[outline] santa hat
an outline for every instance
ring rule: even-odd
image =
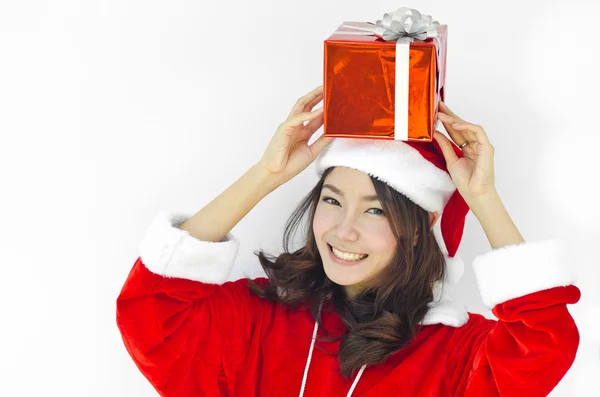
[[[466,215],[470,211],[468,206],[456,188],[446,168],[446,162],[439,144],[434,140],[430,142],[421,142],[359,138],[333,138],[332,142],[321,152],[315,161],[317,172],[320,177],[327,168],[334,166],[344,166],[364,172],[384,182],[429,212],[437,211],[441,216],[441,232],[447,253],[445,257],[446,261],[446,282],[453,285],[461,278],[464,268],[464,262],[456,253],[463,234]],[[452,143],[454,151],[459,158],[465,157],[461,149]]]

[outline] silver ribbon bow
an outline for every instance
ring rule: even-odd
[[[391,13],[384,14],[383,19],[378,21],[374,24],[369,22],[374,28],[367,28],[347,24],[343,24],[341,27],[351,28],[373,33],[377,37],[387,41],[397,40],[401,42],[409,43],[418,40],[422,41],[430,37],[437,37],[440,24],[438,21],[433,21],[431,15],[421,14],[418,10],[406,7],[402,7]]]
[[[408,141],[408,119],[409,77],[410,43],[416,40],[423,41],[429,38],[433,38],[435,42],[439,40],[438,30],[441,26],[439,22],[433,20],[430,15],[422,14],[417,10],[406,7],[402,7],[391,13],[384,14],[383,19],[376,22],[358,22],[357,26],[350,23],[343,23],[333,34],[342,35],[375,36],[386,41],[396,41],[395,93],[394,140]],[[439,42],[435,45],[438,62],[438,70],[443,69],[444,54],[441,53]],[[435,92],[439,93],[439,77],[436,73],[435,86]],[[438,128],[440,121],[437,120],[434,128]]]

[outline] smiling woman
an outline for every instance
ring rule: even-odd
[[[575,358],[579,341],[578,330],[565,305],[578,302],[580,295],[554,241],[525,243],[507,213],[502,212],[499,197],[493,194],[493,149],[480,125],[466,125],[467,131],[449,129],[453,142],[437,133],[433,142],[376,141],[344,138],[329,141],[321,135],[310,147],[307,140],[323,125],[323,111],[311,110],[322,98],[322,86],[298,100],[287,119],[279,126],[260,162],[195,215],[162,210],[150,226],[140,246],[140,253],[117,299],[117,323],[126,348],[140,370],[162,396],[193,397],[200,395],[259,397],[367,396],[547,396],[567,371]],[[283,238],[284,252],[277,256],[256,253],[267,277],[228,281],[241,242],[230,231],[262,198],[304,170],[315,160],[319,180],[287,220]],[[499,320],[469,312],[446,292],[445,282],[457,282],[463,270],[455,255],[463,235],[465,218],[471,207],[494,250],[474,259],[473,268],[484,302]],[[290,250],[292,238],[304,219],[301,248]],[[431,231],[439,216],[443,243]],[[461,150],[454,143],[471,142]]]
[[[404,213],[399,211],[400,206],[394,204],[408,199],[376,179],[360,171],[346,167],[335,167],[331,173],[327,175],[322,188],[322,196],[317,205],[313,222],[313,231],[327,277],[338,285],[345,286],[349,296],[354,296],[357,290],[371,284],[380,285],[374,278],[393,262],[399,242],[405,244],[400,240],[405,236],[413,236],[417,242],[419,224],[415,224],[414,219],[427,216],[426,212],[411,202],[405,206]],[[341,255],[341,262],[335,255],[335,249],[330,256],[328,246],[332,246],[338,250],[356,255]],[[374,183],[381,184],[381,200],[376,192]],[[407,257],[406,261],[414,262],[414,258]],[[386,211],[380,208],[385,201]],[[400,273],[393,270],[393,274],[399,277]],[[369,257],[355,261],[365,255]],[[427,235],[433,224],[426,230]],[[328,197],[327,193],[338,198]],[[412,246],[408,251],[413,254]],[[408,244],[414,239],[407,239]]]
[[[422,321],[434,296],[433,288],[436,281],[444,279],[444,256],[431,230],[437,218],[388,185],[360,171],[345,167],[332,167],[324,172],[321,178],[312,190],[299,204],[286,224],[283,243],[285,252],[275,258],[262,251],[256,254],[270,281],[268,288],[250,281],[250,291],[262,297],[294,308],[308,301],[316,315],[320,301],[328,297],[332,298],[343,320],[349,327],[346,334],[333,338],[325,337],[324,341],[340,341],[340,372],[348,377],[365,362],[378,363],[402,347],[416,335],[418,324]],[[308,229],[303,231],[306,240],[301,249],[290,252],[289,247],[295,232],[305,217],[310,220]],[[343,251],[369,255],[360,261],[337,259],[330,249],[330,245]]]

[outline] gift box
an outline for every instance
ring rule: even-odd
[[[382,20],[375,22],[344,22],[324,43],[324,136],[336,137],[380,139],[411,141],[432,141],[437,122],[438,102],[444,99],[444,91],[447,36],[447,25],[442,25],[416,10],[403,7],[392,13],[385,14]]]

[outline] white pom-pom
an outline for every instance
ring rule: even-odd
[[[463,274],[464,270],[464,262],[462,258],[458,255],[451,257],[444,253],[446,264],[446,273],[445,282],[448,284],[456,284],[461,278]]]

